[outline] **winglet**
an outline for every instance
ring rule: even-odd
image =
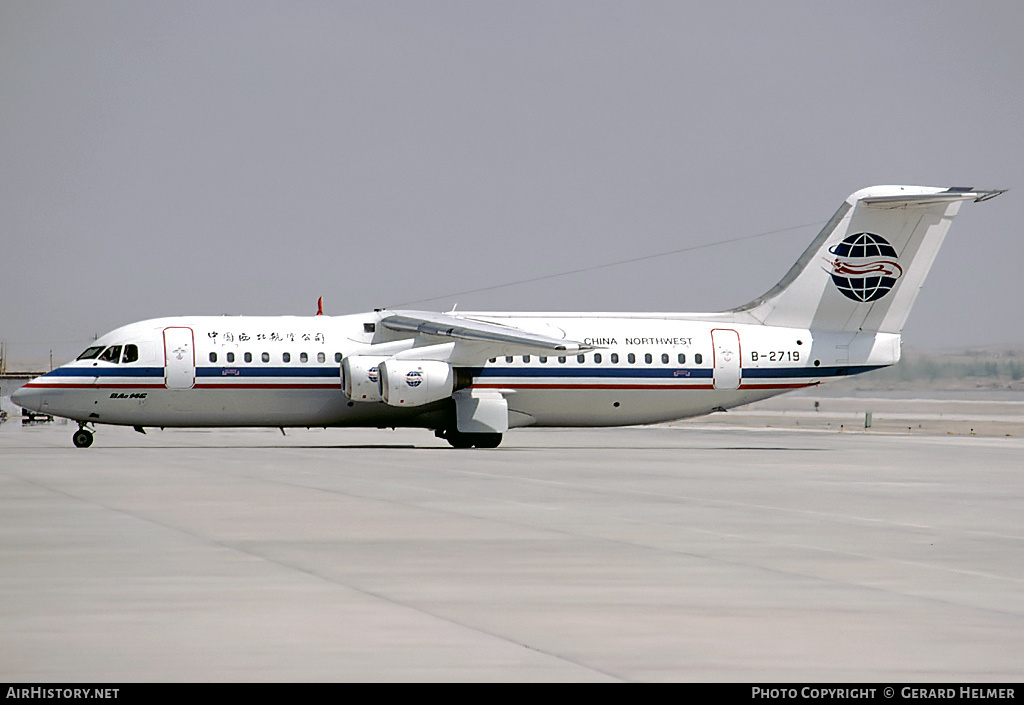
[[[316,315],[319,316],[323,315],[322,296],[318,298],[318,309]]]

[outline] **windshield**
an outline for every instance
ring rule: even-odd
[[[94,359],[104,350],[104,346],[98,346],[94,347],[91,347],[84,351],[77,359],[78,360]]]
[[[116,345],[107,348],[99,358],[100,360],[109,362],[118,363],[120,359],[122,346]]]

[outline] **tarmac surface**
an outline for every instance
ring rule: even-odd
[[[135,431],[101,427],[90,450],[71,447],[72,424],[0,425],[0,679],[6,682],[275,681],[657,681],[818,682],[1021,681],[1024,666],[1024,425],[991,427],[972,410],[963,432],[898,426],[891,432],[863,430],[863,410],[827,409],[794,409],[802,427],[765,428],[759,417],[732,412],[700,422],[625,429],[512,431],[497,450],[453,450],[424,430],[297,430]],[[832,428],[830,414],[852,414],[858,430]],[[1014,417],[1013,407],[999,407],[991,415]]]

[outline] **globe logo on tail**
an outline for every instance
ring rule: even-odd
[[[903,273],[902,267],[898,264],[896,249],[880,235],[866,232],[861,232],[846,237],[839,243],[828,250],[835,258],[827,260],[829,267],[825,270],[830,273],[833,283],[844,296],[857,302],[874,302],[889,293]]]

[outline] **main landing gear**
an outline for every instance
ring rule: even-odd
[[[502,433],[468,433],[460,432],[455,429],[438,429],[435,433],[436,437],[444,438],[453,448],[494,448],[498,447],[502,439]]]
[[[87,448],[92,445],[94,438],[93,433],[83,425],[80,425],[79,429],[73,434],[73,442],[76,447],[81,448]]]

